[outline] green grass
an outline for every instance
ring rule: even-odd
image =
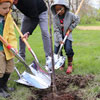
[[[79,24],[79,26],[100,26],[100,21],[96,21],[95,23],[89,24]]]
[[[75,53],[74,60],[74,73],[77,74],[75,73],[80,74],[89,74],[87,73],[99,74],[100,72],[99,65],[100,67],[100,61],[99,63],[100,57],[100,51],[99,53],[100,47],[100,41],[99,37],[100,37],[99,31],[87,31],[79,30],[75,30],[73,33],[74,40],[73,44],[73,48]]]
[[[83,75],[90,74],[94,74],[96,77],[94,83],[92,83],[83,91],[85,91],[89,94],[84,95],[87,97],[89,96],[89,98],[88,100],[93,100],[91,98],[99,92],[100,92],[100,89],[98,85],[95,85],[95,83],[98,83],[100,86],[100,81],[99,77],[100,71],[100,31],[86,31],[75,29],[73,32],[73,38],[74,40],[73,45],[73,49],[75,53],[74,58],[73,64],[74,70],[72,74],[79,74]],[[45,65],[45,55],[43,47],[42,39],[40,29],[41,28],[37,27],[33,34],[29,37],[28,41],[33,50],[36,54],[38,58],[41,65],[41,66]],[[13,72],[12,77],[11,75],[11,80],[9,80],[9,84],[8,85],[16,88],[16,91],[13,92],[11,98],[5,99],[1,99],[0,97],[0,100],[27,100],[27,96],[31,96],[30,88],[23,85],[17,84],[17,83],[13,81],[19,78],[18,77],[16,73],[17,72]],[[31,55],[27,48],[26,49],[26,61],[29,65],[34,59],[32,55]],[[22,73],[25,69],[26,68],[22,65],[24,64],[18,63],[20,64],[15,64],[15,65],[19,70]],[[56,73],[60,72],[65,74],[66,73],[58,70]],[[67,58],[66,61],[66,66],[65,70],[67,67]],[[91,89],[90,90],[91,84],[93,85]],[[18,37],[18,32],[17,34],[17,39]],[[14,60],[17,61],[17,59]]]

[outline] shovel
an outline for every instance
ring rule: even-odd
[[[27,47],[30,52],[34,58],[34,60],[35,60],[33,64],[35,64],[35,70],[36,68],[35,75],[38,75],[42,73],[42,76],[43,74],[45,78],[46,77],[48,76],[48,73],[43,70],[42,69],[39,65],[39,61],[38,61],[37,57],[34,52],[25,38],[23,40]],[[13,20],[14,25],[16,28],[21,37],[23,38],[23,34],[22,33],[14,21]],[[49,74],[49,76],[50,76],[50,75]]]
[[[23,40],[23,41],[26,45],[28,49],[34,58],[35,59],[35,63],[38,71],[40,68],[42,70],[40,66],[39,67],[39,62],[37,58],[37,57],[32,49],[29,44],[26,40],[25,38],[23,38],[23,33],[22,35],[22,33],[14,21],[13,22],[14,25],[21,37],[22,38],[24,39]]]
[[[60,53],[65,42],[69,35],[71,31],[69,30],[68,30],[65,35],[65,36],[63,40],[63,44],[61,44],[58,52],[58,56],[59,58]],[[85,0],[82,0],[75,14],[76,16],[78,14],[82,5],[84,1]]]
[[[16,70],[17,73],[19,77],[20,78],[17,82],[25,84],[28,82],[28,85],[31,86],[35,86],[37,88],[42,88],[40,89],[47,88],[51,85],[51,78],[48,74],[44,73],[43,74],[41,70],[41,74],[40,71],[38,74],[38,70],[37,72],[35,68],[34,70],[34,66],[33,62],[32,64],[28,66],[24,60],[15,50],[12,46],[7,43],[7,40],[6,42],[0,34],[0,40],[8,49],[9,50],[14,54],[17,59],[21,61],[21,63],[23,63],[27,70],[27,73],[26,71],[22,74],[20,74],[18,70]],[[18,68],[14,68],[16,69]],[[42,86],[43,84],[43,88]],[[32,85],[29,85],[30,84]]]
[[[32,74],[33,74],[31,70],[24,60],[16,51],[12,46],[7,43],[7,40],[6,42],[0,34],[0,40],[8,49],[9,50],[15,55],[15,57],[21,61],[21,63],[23,63],[29,73],[30,72]]]
[[[17,68],[15,66],[15,69],[19,77],[19,79],[14,81],[17,81],[15,82],[28,86],[33,86],[39,89],[45,89],[50,87],[51,83],[49,80],[45,80],[40,77],[32,75],[29,73],[25,71],[21,74],[19,72]]]

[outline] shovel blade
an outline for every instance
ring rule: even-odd
[[[24,85],[30,86],[34,86],[36,88],[41,89],[45,89],[50,87],[51,83],[50,81],[46,82],[48,81],[45,82],[45,80],[37,76],[32,75],[24,71],[21,76],[22,76],[19,80],[15,81],[17,82]]]
[[[35,63],[33,63],[29,65],[30,70],[31,68],[32,74],[33,72],[35,76],[39,77],[45,81],[48,81],[46,82],[50,81],[51,83],[51,75],[46,72],[43,70],[39,68],[38,71],[35,64]],[[35,68],[34,66],[35,65]]]
[[[64,63],[66,59],[66,57],[64,56],[59,56],[58,58],[58,55],[54,54],[54,60],[55,64],[54,68],[57,69],[61,67],[61,65],[62,67]]]
[[[65,56],[59,56],[59,58],[57,54],[54,54],[54,69],[57,69],[63,66],[65,62],[66,58]],[[52,62],[51,58],[49,62],[45,67],[45,68],[49,73],[49,69],[52,69]],[[52,72],[51,71],[51,73],[52,73]]]
[[[22,75],[22,76],[28,83],[37,88],[41,89],[45,89],[49,87],[50,87],[51,83],[50,81],[46,82],[48,81],[45,82],[45,80],[37,76],[34,76],[26,72],[25,71]]]

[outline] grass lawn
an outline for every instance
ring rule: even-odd
[[[79,74],[84,75],[89,74],[93,74],[95,75],[95,79],[93,84],[92,82],[87,88],[83,90],[84,92],[87,91],[87,93],[88,94],[84,95],[90,99],[84,99],[87,100],[93,100],[89,98],[91,98],[97,94],[99,91],[100,93],[100,77],[99,79],[100,73],[100,31],[92,31],[90,30],[86,31],[75,29],[73,32],[73,40],[74,38],[73,46],[74,54],[75,52],[73,64],[74,70],[72,74],[74,75]],[[34,52],[36,53],[37,57],[38,58],[41,65],[41,66],[45,65],[45,56],[43,46],[41,35],[40,29],[41,28],[37,27],[33,34],[29,37],[28,41]],[[11,77],[11,80],[10,79],[8,85],[16,88],[16,91],[12,93],[12,97],[7,99],[5,99],[1,98],[0,100],[27,100],[27,96],[32,95],[30,91],[30,86],[29,88],[25,86],[18,84],[12,80],[14,80],[18,79],[16,72],[14,72]],[[26,50],[26,61],[28,64],[32,63],[32,62],[34,59],[28,50],[27,48]],[[19,64],[15,64],[16,66],[20,71],[20,72],[24,72],[22,71],[26,69],[24,67],[20,62]],[[65,72],[64,71],[66,70],[67,66],[67,58],[66,60],[66,65],[65,70],[63,71],[61,71],[57,70],[56,73],[60,72],[65,74]],[[17,39],[18,37],[18,32],[17,34]],[[14,60],[17,61],[17,59]],[[92,87],[92,88],[89,87],[93,86]]]
[[[94,25],[94,23],[90,24],[79,24],[79,26],[100,26],[100,21],[96,21]]]

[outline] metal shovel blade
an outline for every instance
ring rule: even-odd
[[[51,84],[51,75],[45,72],[44,70],[40,69],[37,70],[35,63],[33,63],[29,65],[30,70],[31,68],[32,74],[33,72],[35,76],[39,77],[45,81],[46,82],[50,82]]]
[[[23,78],[23,77],[19,78],[21,79],[15,80],[15,82],[25,85],[30,86],[34,86],[30,84],[27,82],[28,81]]]
[[[61,67],[64,63],[66,59],[66,57],[64,56],[59,56],[59,58],[57,54],[54,54],[54,61],[55,65],[54,68],[57,69]]]
[[[45,83],[44,79],[41,78],[37,76],[32,75],[24,71],[21,76],[23,77],[21,78],[16,82],[20,82],[19,83],[31,86],[33,86],[40,89],[45,89],[50,87],[51,83],[50,81],[46,81]]]
[[[45,89],[49,87],[50,87],[51,83],[51,77],[46,76],[45,78],[44,75],[41,73],[37,73],[37,72],[35,69],[34,72],[36,71],[36,75],[31,74],[25,71],[21,74],[19,72],[17,68],[15,66],[15,71],[16,71],[19,77],[19,79],[14,81],[16,81],[16,82],[21,84],[29,86],[33,86],[40,89]],[[37,74],[38,74],[38,75],[37,76]]]
[[[64,63],[66,59],[66,57],[64,56],[60,56],[59,54],[59,56],[56,54],[54,54],[54,69],[57,69],[61,67]],[[49,72],[52,73],[52,70],[51,72],[48,70],[52,69],[52,61],[49,57],[49,60],[47,64],[46,66],[45,64],[45,68],[48,72],[49,74]]]

